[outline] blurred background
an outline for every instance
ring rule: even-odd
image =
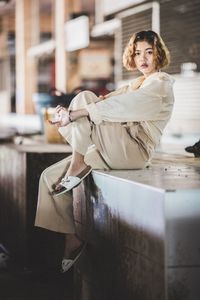
[[[153,1],[129,0],[0,0],[0,190],[1,194],[0,225],[0,269],[6,269],[7,263],[12,267],[16,262],[24,270],[36,269],[59,265],[64,244],[63,236],[34,227],[35,212],[37,205],[38,182],[41,173],[45,168],[71,154],[71,148],[66,145],[59,135],[56,128],[48,124],[47,120],[54,112],[55,106],[59,103],[67,107],[72,99],[79,91],[88,89],[99,95],[105,94],[137,77],[138,73],[129,72],[122,67],[122,54],[125,46],[133,32],[150,29],[160,33],[171,53],[171,65],[165,70],[176,79],[174,86],[175,102],[172,117],[163,135],[161,146],[171,144],[184,152],[184,146],[194,144],[200,137],[200,0],[165,0]],[[10,274],[0,273],[0,299],[6,300],[33,299],[69,299],[57,296],[61,290],[59,278],[59,286],[51,285],[44,286],[40,283],[37,289],[33,284],[32,289],[15,275],[15,288],[10,283]],[[192,269],[196,262],[195,258],[182,277],[195,285],[194,292],[199,288],[197,271]],[[172,179],[188,177],[188,174],[180,176],[181,171],[178,164],[177,156],[173,156]],[[193,236],[189,232],[190,227],[179,227],[180,231],[180,241],[184,240],[185,245],[191,246],[185,236]],[[183,286],[177,280],[177,288],[182,291],[172,299],[190,299],[182,293]],[[198,171],[187,167],[193,179],[199,184]],[[63,281],[63,292],[68,294],[73,285],[68,289]],[[16,296],[26,287],[24,298]],[[158,180],[163,180],[162,167],[160,169]],[[193,255],[191,249],[182,246],[184,250]],[[194,225],[197,220],[195,206],[194,211]],[[174,255],[181,251],[178,243],[178,251],[174,251]],[[188,201],[192,211],[194,205]],[[198,228],[194,227],[196,231],[198,236]]]
[[[103,0],[0,0],[0,126],[4,128],[11,128],[21,134],[25,133],[44,132],[44,127],[41,122],[41,108],[55,106],[61,100],[68,102],[80,89],[88,89],[94,91],[97,95],[106,93],[139,75],[127,71],[123,68],[121,59],[124,47],[133,32],[146,29],[152,29],[160,33],[167,45],[171,53],[171,65],[166,71],[174,76],[176,80],[174,87],[176,101],[171,121],[165,131],[164,137],[190,137],[195,140],[199,136],[200,130],[200,54],[200,0],[165,0],[155,1],[129,0],[117,0],[113,1]],[[0,130],[5,137],[4,130]]]

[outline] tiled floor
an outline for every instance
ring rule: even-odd
[[[24,272],[18,270],[12,271],[4,270],[0,270],[0,300],[73,300],[73,270],[69,273],[64,275],[54,271],[44,272]]]

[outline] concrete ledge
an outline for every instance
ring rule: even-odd
[[[200,161],[190,156],[160,152],[156,154],[150,167],[146,170],[124,171],[93,171],[93,184],[89,179],[74,191],[75,203],[75,217],[78,231],[81,236],[88,239],[88,247],[75,269],[75,283],[76,299],[91,300],[106,299],[135,299],[139,300],[186,299],[197,300],[200,296],[200,288],[195,277],[200,273],[199,241],[200,211]]]

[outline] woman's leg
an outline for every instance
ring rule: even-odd
[[[75,233],[75,228],[73,216],[73,199],[71,193],[67,193],[58,197],[52,196],[51,194],[55,185],[60,177],[65,174],[69,166],[72,157],[68,157],[51,166],[44,170],[40,177],[39,186],[37,207],[36,214],[35,222],[35,226],[41,227],[50,230],[57,232],[64,233]]]
[[[90,147],[85,156],[82,155],[76,152],[74,152],[72,156],[71,163],[68,169],[67,174],[71,175],[75,175],[80,172],[80,167],[84,165],[84,166],[88,165],[92,166],[93,169],[109,169],[108,165],[105,162],[99,152],[94,145]],[[72,254],[75,250],[79,248],[83,242],[76,233],[72,234],[71,235],[70,233],[65,235],[65,247],[64,251],[63,258],[70,258]],[[69,171],[70,167],[72,169]]]
[[[68,169],[66,174],[71,176],[75,176],[85,169],[87,165],[86,164],[84,160],[84,155],[81,154],[75,151],[74,152],[73,150],[71,163]]]
[[[58,128],[61,134],[68,142],[72,147],[72,156],[71,163],[68,170],[66,175],[75,176],[85,169],[87,165],[86,164],[84,158],[89,146],[92,145],[91,136],[91,125],[88,118],[84,117],[79,119],[65,127]],[[83,108],[89,103],[99,101],[98,97],[93,93],[89,91],[85,91],[78,94],[73,100],[69,108],[71,111]]]
[[[71,156],[47,168],[41,175],[39,184],[38,201],[35,222],[35,226],[41,227],[53,231],[63,233],[65,234],[65,244],[64,257],[68,258],[73,251],[80,246],[81,242],[82,242],[76,234],[75,224],[74,220],[73,209],[73,200],[72,193],[66,193],[59,196],[52,196],[51,193],[53,190],[54,185],[58,182],[59,178],[63,177],[67,170],[70,164],[72,158]],[[89,149],[84,158],[87,165],[91,165],[93,169],[109,169],[94,145],[89,148]]]
[[[75,233],[75,229],[73,215],[73,204],[71,195],[68,193],[58,196],[50,196],[48,192],[52,192],[52,187],[60,176],[63,168],[63,163],[58,163],[45,170],[41,176],[38,201],[38,206],[35,225],[40,226],[48,229],[60,232],[66,232],[66,238],[64,257],[69,257],[72,251],[79,247],[82,242]],[[60,132],[67,141],[71,144],[73,151],[72,156],[68,161],[67,175],[71,175],[75,176],[81,172],[86,166],[88,164],[95,168],[100,168],[104,169],[108,167],[97,150],[93,147],[88,151],[89,144],[92,144],[91,137],[91,125],[87,118],[83,118],[65,127],[59,129]],[[70,109],[79,109],[84,107],[88,103],[98,101],[98,98],[92,92],[82,92],[73,99]],[[70,208],[68,213],[65,206],[67,203]],[[66,222],[61,222],[63,215]],[[49,218],[50,214],[52,218]]]
[[[67,193],[58,197],[52,196],[51,194],[54,185],[59,177],[61,177],[63,173],[65,174],[70,164],[71,156],[53,165],[45,170],[41,175],[39,184],[38,201],[35,223],[35,226],[42,227],[54,231],[58,232],[65,233],[65,247],[63,255],[65,258],[70,257],[70,255],[75,249],[79,248],[82,242],[78,237],[75,232],[75,226],[73,214],[73,199],[71,193]]]
[[[147,153],[151,143],[149,139],[145,137],[145,134],[139,130],[139,126],[133,124],[130,128],[122,125],[121,123],[113,122],[105,122],[97,126],[93,126],[91,138],[97,148],[101,154],[104,159],[111,169],[141,169],[145,167],[150,157],[150,153]]]

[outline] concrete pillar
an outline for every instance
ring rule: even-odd
[[[55,54],[56,76],[56,88],[60,90],[65,91],[67,90],[67,85],[69,73],[69,63],[68,65],[69,54],[66,52],[65,47],[64,25],[67,21],[69,18],[70,13],[80,12],[82,7],[81,0],[55,0],[55,37],[56,45]]]
[[[27,56],[27,50],[32,46],[33,40],[35,44],[36,36],[39,36],[39,26],[35,26],[35,25],[39,19],[39,10],[36,9],[37,5],[36,4],[37,0],[17,0],[16,3],[16,109],[17,113],[34,113],[34,108],[32,100],[32,94],[37,90],[36,83],[36,61],[32,58]],[[34,31],[34,36],[32,35]]]
[[[64,25],[67,20],[68,1],[64,0],[58,0],[60,1],[55,1],[55,40],[56,44],[55,55],[55,65],[56,81],[55,79],[56,88],[62,91],[66,91],[67,75],[67,54],[64,45]]]
[[[10,62],[7,43],[8,35],[8,31],[9,17],[10,16],[6,15],[1,17],[1,26],[2,26],[0,34],[0,86],[0,114],[7,113],[9,113],[11,109],[11,100],[10,102],[11,96],[11,85],[10,66]]]

